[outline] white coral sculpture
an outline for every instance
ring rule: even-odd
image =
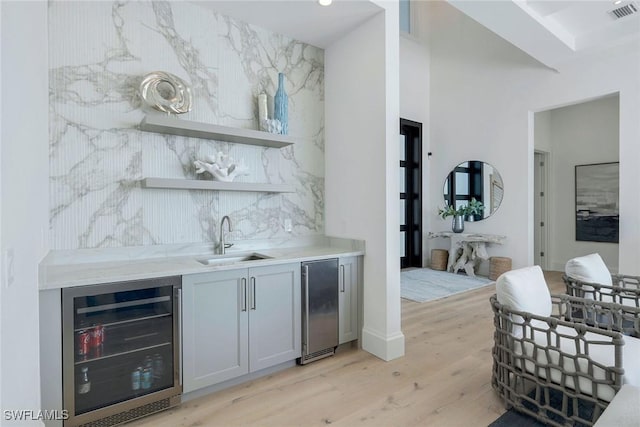
[[[265,119],[260,123],[261,127],[261,129],[270,133],[277,134],[281,134],[282,132],[282,123],[277,119]]]
[[[220,152],[218,152],[216,156],[212,155],[205,155],[205,161],[195,160],[194,165],[198,174],[208,172],[212,175],[215,180],[227,182],[232,182],[237,176],[249,175],[248,170],[243,161],[235,162],[233,158]]]

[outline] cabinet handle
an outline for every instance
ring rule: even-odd
[[[252,310],[256,310],[256,281],[255,277],[251,277],[250,280],[251,280],[252,290]]]
[[[178,330],[178,348],[176,352],[174,349],[174,356],[176,356],[174,363],[176,367],[174,370],[174,380],[177,380],[182,387],[183,383],[183,365],[182,360],[183,338],[183,329],[182,302],[183,297],[181,287],[176,290],[177,296],[177,308]]]
[[[241,311],[245,312],[246,310],[247,312],[247,282],[246,278],[242,278],[241,281],[242,285],[241,292],[241,300],[242,306]]]
[[[113,303],[90,307],[79,308],[76,310],[77,314],[84,314],[93,313],[101,311],[112,310],[129,307],[140,305],[156,303],[167,302],[171,300],[171,296],[164,296],[160,297],[156,297],[144,299],[140,299],[131,301],[127,301],[118,303]]]
[[[305,340],[306,348],[309,349],[311,345],[310,341],[309,326],[310,307],[309,302],[309,269],[308,265],[303,266],[303,271],[305,291],[305,321],[304,319],[305,327]]]
[[[341,288],[341,292],[345,293],[345,267],[342,263],[342,265],[340,265],[342,279]]]

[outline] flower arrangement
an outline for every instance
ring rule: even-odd
[[[464,215],[468,216],[477,215],[482,215],[482,214],[484,210],[484,206],[482,202],[478,201],[474,198],[472,198],[469,202],[464,208],[465,210]]]
[[[482,214],[484,210],[484,206],[482,202],[472,198],[467,205],[463,205],[456,210],[453,205],[448,205],[443,209],[438,208],[438,214],[441,218],[445,219],[450,216],[469,216],[478,214]]]
[[[448,205],[443,209],[438,209],[438,215],[443,219],[445,219],[450,216],[460,216],[465,214],[461,211],[465,208],[463,207],[462,207],[456,210],[452,205]]]

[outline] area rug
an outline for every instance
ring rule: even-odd
[[[545,427],[547,424],[528,415],[517,411],[512,407],[487,427]],[[578,398],[578,409],[577,416],[583,420],[587,420],[593,418],[594,404]],[[558,410],[562,410],[562,392],[553,389],[549,389],[549,406]],[[559,424],[564,424],[564,420],[549,410],[548,415],[553,421]],[[530,410],[536,412],[538,411],[537,407],[531,402],[524,401],[523,405]],[[572,425],[575,427],[587,427],[587,425],[578,421],[574,421]],[[570,403],[568,410],[569,417],[573,415],[573,407]],[[534,399],[535,393],[535,389],[528,394],[530,398]],[[545,401],[541,398],[539,402],[542,405]],[[545,395],[541,392],[541,396]]]
[[[470,290],[478,288],[494,283],[487,278],[478,276],[472,277],[466,275],[434,270],[426,268],[403,270],[401,273],[401,297],[407,299],[418,302],[425,302],[447,297],[453,295]]]
[[[519,412],[512,408],[499,417],[499,418],[489,425],[489,427],[545,427],[545,425],[537,420],[525,414]]]

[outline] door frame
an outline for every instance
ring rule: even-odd
[[[544,270],[548,270],[550,265],[550,227],[551,225],[549,221],[550,217],[549,201],[551,196],[549,192],[550,188],[549,182],[550,172],[549,164],[550,160],[550,153],[539,150],[534,150],[534,188],[538,177],[542,180],[540,190],[543,194],[534,190],[534,198],[533,202],[534,210],[534,239],[533,246],[534,264],[539,266]],[[540,221],[535,221],[535,214],[540,208]],[[543,227],[540,222],[544,223]]]

